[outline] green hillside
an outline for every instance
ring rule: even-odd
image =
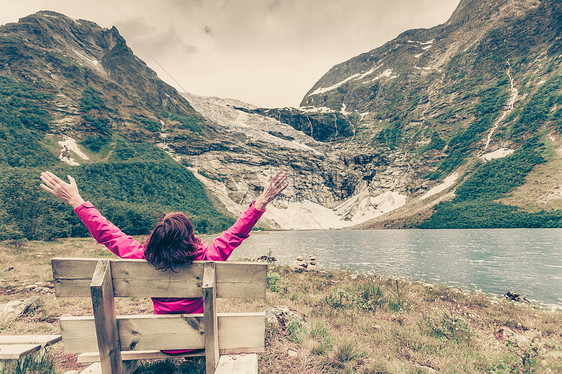
[[[435,212],[431,217],[419,225],[420,228],[515,228],[522,227],[539,228],[562,228],[562,210],[553,210],[531,213],[517,207],[503,204],[496,201],[524,183],[526,175],[537,165],[546,161],[541,153],[545,152],[544,145],[535,137],[526,142],[520,149],[511,155],[501,159],[493,160],[482,165],[461,184],[456,191],[456,195],[453,200],[441,203],[436,207]]]
[[[183,211],[190,216],[199,233],[216,232],[226,228],[234,221],[215,210],[202,184],[184,167],[170,158],[166,153],[150,143],[134,143],[118,135],[104,132],[86,137],[82,143],[89,152],[92,160],[98,160],[78,166],[63,166],[56,154],[60,147],[44,133],[49,129],[51,118],[49,111],[52,104],[52,95],[41,92],[7,77],[0,76],[0,228],[0,239],[48,239],[71,236],[83,236],[88,234],[85,228],[67,205],[55,199],[40,188],[39,173],[44,170],[50,170],[62,177],[69,175],[75,176],[84,198],[92,201],[104,215],[128,234],[145,234],[149,232],[160,215],[172,211]],[[102,110],[101,101],[94,98],[95,91],[91,90],[89,100],[82,100],[84,106],[97,102],[97,110]],[[94,108],[85,108],[88,112]]]

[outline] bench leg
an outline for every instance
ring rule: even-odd
[[[93,309],[95,320],[95,325],[101,366],[103,374],[122,374],[124,369],[121,356],[121,350],[115,308],[110,260],[98,260],[90,286]]]
[[[203,293],[204,315],[205,345],[206,367],[206,374],[213,374],[217,366],[219,359],[218,330],[218,325],[216,305],[216,281],[215,262],[209,262],[204,264],[203,283]]]

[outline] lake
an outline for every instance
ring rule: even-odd
[[[233,253],[232,258],[254,258],[266,254],[270,249],[280,264],[291,264],[299,256],[315,255],[319,268],[349,269],[386,276],[419,280],[473,290],[477,290],[496,295],[502,295],[509,291],[517,292],[525,296],[532,302],[548,308],[562,309],[562,229],[464,229],[460,230],[341,230],[289,231],[254,233]]]

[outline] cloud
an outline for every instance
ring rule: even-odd
[[[43,9],[58,11],[71,17],[91,20],[105,27],[116,26],[134,52],[165,80],[173,84],[158,63],[189,91],[198,94],[238,98],[261,106],[276,106],[297,105],[306,92],[332,66],[383,44],[407,29],[433,26],[445,22],[460,0],[180,0],[103,0],[89,1],[63,0],[10,1],[2,10],[0,21],[15,22],[19,18]]]
[[[141,48],[152,55],[156,55],[179,54],[188,57],[194,54],[198,51],[197,47],[187,42],[182,34],[173,26],[162,27],[149,22],[143,18],[128,18],[115,22],[121,34],[125,36],[128,43],[133,47]]]

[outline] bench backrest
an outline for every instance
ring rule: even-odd
[[[222,262],[196,262],[166,271],[157,270],[145,260],[63,258],[53,258],[52,263],[56,297],[92,297],[93,317],[60,317],[61,329],[66,351],[76,353],[90,352],[98,350],[103,373],[122,373],[121,351],[177,350],[182,349],[205,349],[208,373],[212,373],[218,362],[219,353],[247,353],[264,351],[265,321],[264,313],[238,313],[216,314],[216,298],[265,298],[267,265],[258,263]],[[204,298],[204,314],[179,315],[151,315],[115,316],[114,297]]]

